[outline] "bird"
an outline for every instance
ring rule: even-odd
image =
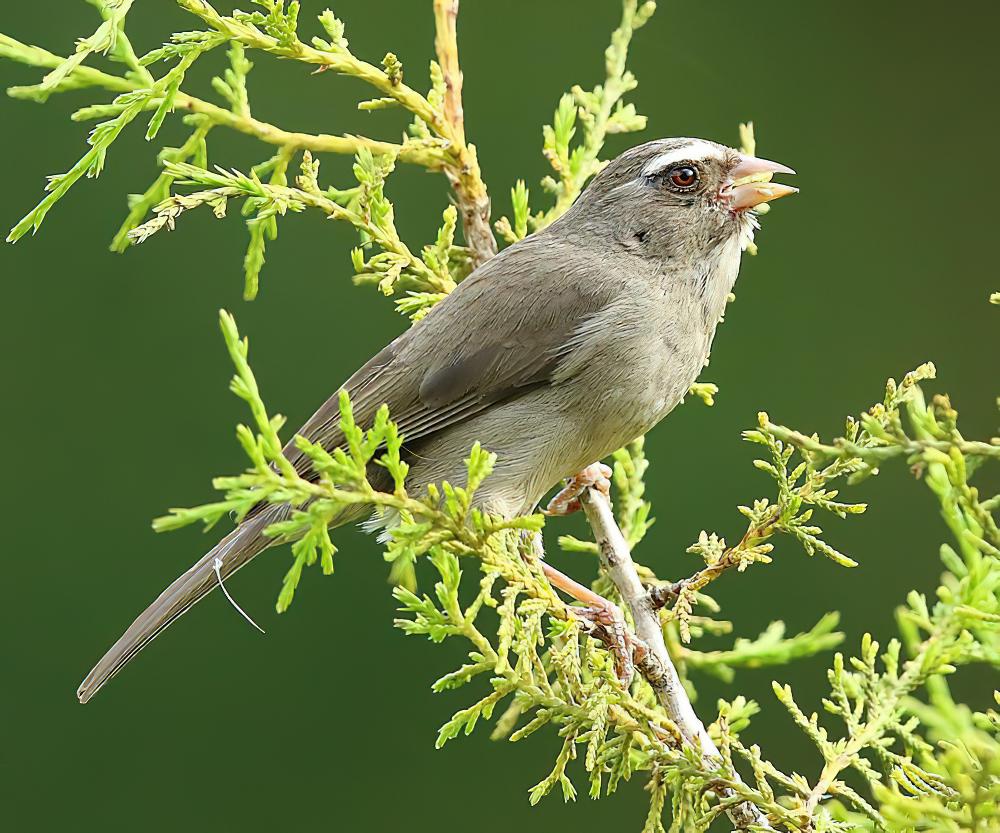
[[[572,510],[576,495],[590,484],[607,490],[609,470],[597,462],[652,428],[680,403],[707,361],[712,342],[740,268],[741,254],[757,229],[756,207],[799,190],[772,180],[775,174],[795,174],[791,168],[704,139],[672,138],[651,141],[629,149],[604,166],[559,220],[511,245],[473,271],[424,317],[365,363],[315,413],[297,433],[330,450],[345,442],[339,426],[339,390],[348,392],[358,424],[369,424],[384,403],[403,435],[410,493],[423,493],[429,484],[462,481],[469,449],[479,440],[497,456],[494,471],[474,494],[477,508],[509,519],[532,511],[555,485],[567,485],[548,506],[555,515]],[[76,694],[85,704],[156,636],[227,578],[275,542],[263,530],[291,513],[288,505],[267,505],[250,514],[147,607],[87,675]],[[299,473],[309,473],[309,461],[291,442],[283,451]],[[364,520],[370,509],[361,506],[337,518],[335,525]],[[387,472],[372,466],[372,486],[392,491]],[[571,594],[582,587],[552,569],[557,585]]]

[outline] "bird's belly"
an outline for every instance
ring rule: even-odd
[[[428,484],[445,480],[463,484],[466,476],[459,462],[467,458],[469,449],[477,441],[498,456],[494,472],[481,486],[475,501],[484,510],[510,517],[531,511],[544,494],[563,478],[568,477],[650,430],[682,400],[705,360],[699,344],[688,341],[695,349],[683,353],[675,347],[650,350],[648,335],[639,343],[620,342],[613,356],[605,352],[604,361],[584,366],[574,380],[545,386],[488,409],[415,445],[408,483],[420,491]]]
[[[466,481],[461,461],[467,458],[469,449],[477,441],[498,456],[495,468],[476,494],[475,503],[484,510],[509,517],[531,511],[544,494],[561,479],[604,457],[642,432],[650,418],[648,408],[639,420],[633,402],[627,403],[619,392],[608,386],[585,399],[568,395],[568,390],[554,386],[543,388],[493,407],[414,446],[408,488],[416,492],[424,491],[427,484],[445,480],[460,484]]]

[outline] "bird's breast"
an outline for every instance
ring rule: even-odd
[[[612,444],[617,447],[648,431],[677,405],[699,373],[707,355],[709,336],[700,324],[700,314],[692,303],[679,303],[674,299],[631,299],[627,305],[606,314],[606,326],[600,328],[601,340],[582,346],[582,353],[590,355],[590,360],[581,363],[579,385],[573,386],[580,411],[590,415],[591,428],[602,445]]]

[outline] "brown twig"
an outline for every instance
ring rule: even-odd
[[[457,21],[459,0],[434,0],[434,10],[436,30],[435,41],[435,49],[446,87],[444,106],[445,117],[452,127],[456,138],[464,144],[465,140],[464,127],[464,113],[462,103],[462,94],[463,76],[459,65],[457,47]]]
[[[480,171],[474,145],[466,144],[462,100],[462,76],[458,57],[457,34],[457,20],[459,0],[434,0],[434,11],[436,30],[435,47],[446,88],[444,103],[444,129],[438,131],[451,142],[452,162],[444,168],[454,191],[462,221],[466,243],[473,253],[474,266],[480,265],[497,253],[497,244],[490,225],[490,202]]]
[[[674,582],[653,587],[648,592],[649,600],[655,611],[677,600],[684,591],[697,592],[733,568],[738,568],[745,563],[745,553],[767,541],[774,533],[774,527],[777,519],[776,507],[762,523],[751,523],[741,539],[735,546],[728,547],[719,559],[688,577]]]

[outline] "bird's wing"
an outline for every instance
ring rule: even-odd
[[[470,417],[497,402],[512,398],[552,381],[553,374],[574,350],[576,334],[612,300],[608,282],[592,281],[593,259],[576,247],[549,235],[538,235],[504,251],[475,272],[417,324],[381,351],[345,383],[359,425],[370,423],[379,407],[385,402],[407,441],[417,440]],[[301,435],[330,449],[344,442],[339,426],[338,394],[333,395],[300,430]],[[285,450],[300,471],[308,469],[308,462],[293,447]]]
[[[577,248],[544,234],[515,245],[480,268],[420,322],[379,353],[345,383],[359,424],[369,424],[381,405],[386,402],[404,437],[412,441],[454,424],[495,403],[543,385],[572,378],[574,362],[567,363],[603,319],[598,316],[621,288],[619,282],[594,280],[595,261]],[[270,506],[251,513],[240,526],[170,586],[142,613],[81,684],[78,695],[84,703],[159,633],[228,576],[274,542],[263,531],[288,508]],[[329,448],[340,446],[344,439],[339,427],[339,395],[333,395],[298,433]],[[307,470],[309,461],[291,443],[284,451],[300,472]]]

